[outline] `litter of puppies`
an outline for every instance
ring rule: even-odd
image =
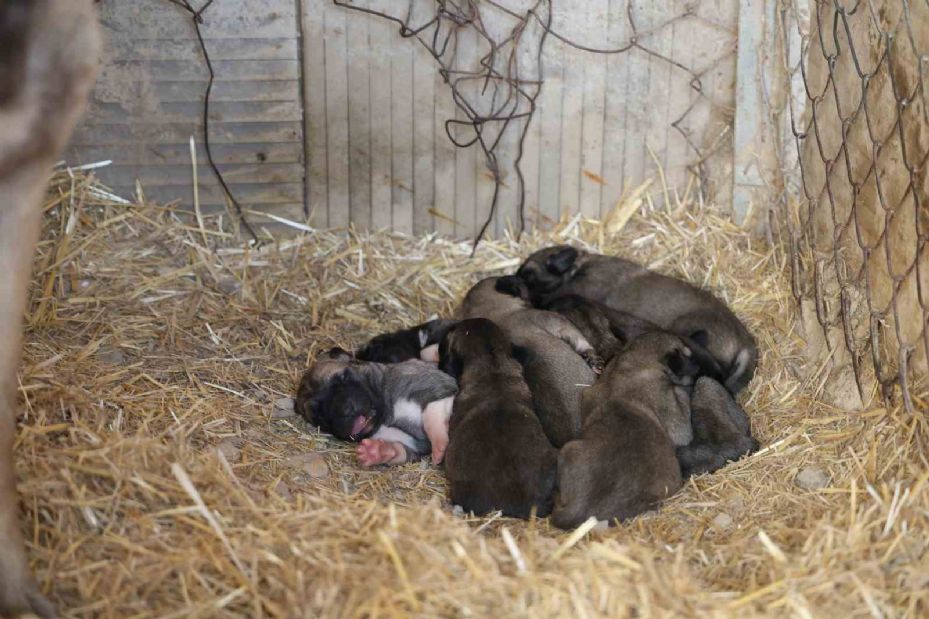
[[[16,460],[28,553],[42,590],[70,616],[415,616],[726,616],[858,614],[869,607],[889,616],[915,614],[927,604],[925,539],[929,528],[929,484],[920,482],[929,432],[924,416],[879,407],[850,415],[816,401],[825,370],[804,363],[784,253],[751,238],[711,207],[687,200],[670,212],[647,206],[614,236],[596,222],[565,220],[550,233],[487,241],[469,261],[470,244],[381,233],[315,232],[253,250],[240,249],[228,214],[204,214],[203,226],[183,211],[134,199],[127,205],[99,197],[105,189],[77,173],[60,172],[45,202],[45,226],[36,259],[20,385],[23,415],[17,439]],[[603,531],[592,521],[564,534],[547,519],[514,520],[495,513],[477,517],[450,507],[446,474],[426,461],[388,467],[359,467],[355,446],[314,431],[279,400],[290,398],[303,370],[334,346],[354,350],[374,335],[450,315],[469,288],[483,278],[513,272],[537,248],[564,243],[629,259],[712,290],[741,317],[759,342],[757,377],[738,395],[763,449],[715,474],[692,476],[660,509]],[[913,387],[918,402],[927,402],[927,390]]]
[[[682,486],[682,474],[710,473],[760,448],[751,434],[749,418],[731,397],[747,385],[755,370],[758,354],[754,337],[725,304],[709,292],[668,276],[653,273],[629,260],[598,255],[569,246],[555,246],[532,253],[515,274],[481,279],[466,294],[454,314],[460,322],[440,319],[396,332],[376,335],[361,348],[363,359],[356,359],[340,348],[331,349],[302,377],[295,406],[309,423],[342,439],[359,441],[359,462],[364,466],[404,463],[425,452],[430,441],[433,464],[441,464],[447,446],[456,456],[446,464],[451,500],[479,516],[497,510],[508,516],[549,515],[554,504],[553,523],[562,528],[574,528],[590,518],[611,522],[628,519],[657,506]],[[438,370],[422,360],[438,345]],[[453,380],[466,382],[459,394]]]

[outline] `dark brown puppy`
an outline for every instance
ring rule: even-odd
[[[528,286],[534,304],[543,304],[554,297],[575,294],[600,302],[612,308],[652,321],[660,327],[676,334],[689,337],[707,349],[719,363],[725,374],[725,385],[733,395],[744,388],[752,378],[757,362],[757,347],[754,337],[725,304],[709,292],[678,279],[652,272],[633,262],[617,257],[594,254],[568,246],[555,246],[538,251],[531,255],[516,273]]]
[[[734,461],[759,449],[759,443],[751,435],[749,418],[727,390],[716,381],[705,376],[697,379],[691,400],[691,417],[694,437],[692,443],[677,448],[677,454],[684,478],[693,475],[712,472],[724,466],[727,462]]]
[[[547,439],[533,410],[532,396],[523,377],[520,363],[514,357],[514,348],[504,332],[489,319],[464,320],[450,330],[440,345],[440,368],[458,380],[459,392],[455,400],[449,428],[449,441],[445,464],[452,502],[477,515],[500,509],[507,516],[527,518],[535,507],[538,517],[546,516],[550,511],[556,472],[557,453]],[[522,354],[517,347],[515,354]]]
[[[608,360],[637,337],[645,333],[666,331],[654,323],[636,317],[629,313],[616,310],[596,301],[577,295],[566,295],[553,298],[542,305],[541,309],[557,312],[574,324],[595,348],[599,355]],[[681,336],[685,343],[692,352],[694,361],[700,368],[700,375],[709,377],[721,382],[726,378],[716,359],[704,348],[689,338]]]
[[[561,528],[575,527],[591,516],[607,521],[624,520],[655,507],[679,489],[682,483],[681,472],[674,445],[685,445],[693,441],[688,401],[698,367],[691,361],[691,352],[680,338],[671,334],[656,332],[640,336],[609,362],[602,377],[583,394],[584,425],[581,438],[566,444],[559,454],[557,490],[552,523]]]
[[[577,295],[561,296],[539,308],[558,313],[574,325],[594,348],[597,354],[606,361],[616,355],[632,338],[627,336],[621,329],[616,329],[606,315],[596,303]]]
[[[531,308],[528,298],[528,291],[524,283],[514,276],[485,278],[469,290],[457,311],[458,318],[486,318],[494,321],[514,344],[528,351],[523,364],[524,376],[534,399],[536,413],[548,438],[554,446],[559,447],[578,436],[581,427],[580,400],[581,392],[597,378],[594,369],[601,371],[603,362],[580,331],[564,317],[556,313]]]

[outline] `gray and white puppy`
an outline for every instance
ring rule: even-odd
[[[653,508],[680,488],[683,479],[674,446],[690,444],[693,437],[690,418],[689,403],[694,377],[699,371],[682,339],[669,333],[655,332],[638,337],[608,363],[602,377],[584,393],[582,407],[584,417],[581,437],[564,445],[559,454],[557,487],[552,523],[561,528],[573,528],[592,516],[600,520],[625,520]]]
[[[691,416],[693,432],[693,440],[689,445],[677,447],[677,454],[684,478],[693,475],[712,472],[722,467],[729,461],[734,461],[759,449],[759,443],[751,435],[749,418],[732,396],[722,385],[708,377],[699,377],[696,382],[691,400]]]
[[[616,257],[595,254],[564,245],[542,249],[532,254],[516,273],[528,285],[533,303],[542,304],[558,296],[576,294],[602,303],[610,307],[651,321],[676,334],[689,337],[708,350],[719,363],[726,377],[724,384],[734,395],[750,382],[757,364],[758,354],[755,339],[745,326],[722,301],[709,292],[678,279],[652,272],[631,261]]]
[[[448,442],[448,424],[457,387],[456,381],[431,363],[413,359],[395,365],[356,361],[342,349],[332,349],[303,376],[295,402],[295,410],[310,423],[338,438],[360,443],[356,451],[362,465],[397,464],[416,460],[431,452],[434,463],[442,462]]]
[[[523,373],[533,397],[535,411],[550,442],[557,448],[578,436],[581,427],[580,400],[583,390],[594,382],[597,372],[602,371],[602,361],[590,343],[572,323],[557,313],[533,309],[528,301],[528,290],[520,280],[512,276],[484,278],[469,290],[457,311],[458,319],[487,318],[499,325],[513,344],[527,350],[523,366]]]

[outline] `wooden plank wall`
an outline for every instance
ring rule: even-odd
[[[487,215],[493,190],[492,177],[478,148],[460,149],[448,142],[445,120],[466,118],[455,106],[430,54],[415,40],[401,38],[395,23],[336,6],[332,0],[254,0],[248,3],[217,0],[204,14],[203,32],[216,69],[211,121],[214,153],[236,196],[248,207],[328,227],[388,228],[413,234],[435,232],[463,238],[473,236]],[[673,188],[684,188],[695,152],[671,125],[694,101],[689,75],[665,60],[636,49],[618,55],[598,55],[576,50],[549,36],[543,56],[544,87],[524,144],[522,163],[529,224],[547,226],[574,213],[603,218],[624,192],[656,173],[653,151]],[[200,135],[206,72],[188,14],[168,0],[104,0],[100,8],[109,39],[103,67],[88,119],[77,132],[67,158],[75,164],[112,159],[115,165],[97,172],[117,193],[132,194],[137,178],[150,198],[190,204],[192,194],[188,139],[194,134],[199,144],[201,199],[206,211],[223,208],[223,196],[205,161]],[[700,71],[703,93],[681,126],[704,149],[716,141],[723,145],[706,163],[706,176],[720,203],[731,201],[732,171],[731,125],[733,117],[738,0],[705,0],[694,5],[696,13],[653,32],[660,23],[686,12],[691,0],[634,1],[633,12],[643,45]],[[625,44],[631,35],[627,16],[628,0],[555,0],[553,28],[584,45],[610,48]],[[504,182],[498,210],[489,231],[498,235],[516,222],[517,183],[512,167],[518,145],[513,134],[501,140],[500,158]],[[460,64],[477,63],[483,51],[474,32],[464,27],[455,39]],[[520,51],[522,75],[535,77],[534,55],[529,48]],[[407,8],[407,1],[355,0],[359,6]],[[499,32],[507,25],[487,9],[487,30]],[[430,0],[414,0],[418,20],[435,6]],[[476,84],[470,96],[481,99]],[[662,199],[656,182],[653,197]]]
[[[105,0],[100,7],[107,38],[103,69],[94,93],[88,118],[77,131],[68,154],[68,163],[86,163],[109,159],[115,164],[96,173],[119,194],[132,195],[137,178],[148,197],[164,202],[177,200],[190,205],[192,196],[189,138],[194,135],[198,144],[200,195],[204,212],[224,208],[224,196],[206,162],[202,141],[203,99],[208,75],[189,14],[167,0]],[[253,0],[246,2],[215,1],[204,13],[202,30],[216,73],[211,109],[211,133],[214,157],[236,197],[244,206],[302,220],[304,216],[304,135],[298,19],[295,0]],[[345,184],[338,169],[332,169],[333,200],[348,218],[347,205],[337,201],[337,188]],[[335,131],[346,122],[334,110],[327,122]]]
[[[316,226],[342,226],[348,223],[420,234],[435,231],[460,237],[472,236],[487,214],[493,184],[479,148],[459,149],[448,143],[443,122],[464,116],[454,108],[448,88],[437,75],[434,61],[415,40],[401,38],[395,23],[332,5],[332,0],[303,0],[303,15],[309,202]],[[592,218],[608,215],[625,188],[634,188],[657,171],[650,150],[662,165],[672,188],[683,189],[688,182],[686,167],[697,155],[672,124],[691,104],[695,96],[688,75],[665,60],[636,49],[618,55],[598,55],[576,50],[549,36],[543,60],[545,82],[537,114],[528,131],[523,159],[529,220],[544,226],[579,211]],[[681,125],[693,141],[706,149],[715,142],[722,145],[706,163],[707,180],[722,204],[731,200],[732,172],[731,123],[733,117],[738,0],[658,0],[633,2],[637,30],[644,34],[693,5],[696,13],[640,38],[652,50],[701,72],[703,94]],[[628,0],[556,0],[552,28],[587,46],[614,47],[624,44],[632,33],[627,18]],[[517,221],[515,175],[504,169],[505,185],[491,234],[498,234]],[[466,62],[478,62],[474,31],[462,29],[457,40],[459,58]],[[504,160],[512,161],[516,140],[504,140]],[[355,0],[359,6],[391,6],[380,0]],[[488,30],[494,30],[496,16],[487,9]],[[654,183],[654,199],[661,201],[661,188]],[[404,14],[408,2],[396,2]]]

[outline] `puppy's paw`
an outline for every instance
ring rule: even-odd
[[[365,439],[357,446],[356,451],[360,464],[366,468],[383,464],[394,463],[402,457],[405,458],[402,448],[399,444],[377,439]]]
[[[591,349],[581,355],[592,371],[598,376],[602,374],[605,366],[605,361]]]
[[[444,458],[445,453],[447,449],[448,443],[447,434],[445,440],[438,440],[432,443],[432,458],[433,464],[437,465],[441,463]]]

